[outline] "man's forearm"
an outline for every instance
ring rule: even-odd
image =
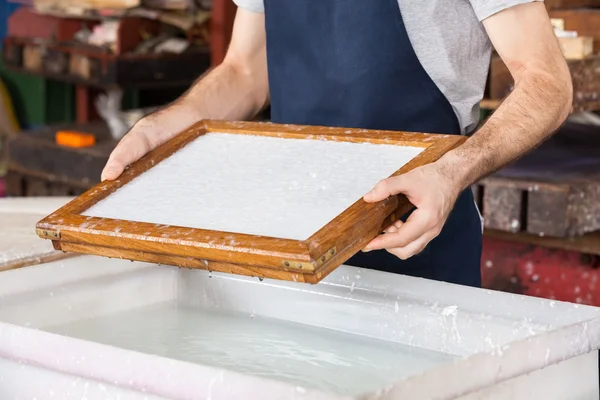
[[[187,93],[174,103],[175,108],[179,106],[186,108],[198,118],[209,119],[244,120],[254,117],[268,103],[268,87],[265,76],[261,76],[230,63],[223,63],[198,80]]]
[[[258,77],[227,63],[223,63],[199,78],[186,93],[165,108],[154,113],[151,118],[154,125],[160,130],[161,128],[168,129],[164,134],[168,136],[184,129],[202,119],[246,120],[253,117],[268,103],[268,87],[266,83],[266,78]],[[163,132],[158,132],[159,136],[163,136]]]
[[[266,39],[264,15],[239,9],[236,15],[231,40],[225,59],[220,65],[204,75],[181,97],[166,107],[139,120],[123,138],[111,154],[102,174],[102,180],[114,180],[123,172],[125,168],[185,129],[202,119],[233,119],[237,120],[250,118],[266,105],[269,99],[266,56]]]
[[[530,151],[550,136],[563,123],[571,109],[572,91],[570,75],[563,67],[556,75],[546,71],[524,71],[517,82],[513,91],[478,131],[461,146],[445,155],[440,162],[456,180],[461,189],[465,189],[482,178],[494,172]]]

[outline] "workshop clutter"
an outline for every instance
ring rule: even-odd
[[[231,14],[230,5],[222,1],[213,1],[166,0],[66,0],[19,0],[20,7],[12,9],[7,17],[0,72],[9,77],[9,87],[20,123],[27,129],[2,148],[11,155],[0,173],[6,184],[6,194],[10,196],[51,196],[78,195],[98,182],[101,170],[118,139],[143,116],[176,97],[210,66],[214,52],[223,53],[226,48],[229,24],[211,24],[213,13],[222,19]],[[68,118],[54,118],[58,110],[69,113]],[[65,89],[57,94],[57,88]]]
[[[169,2],[151,1],[152,5],[168,8],[151,8],[136,0],[87,1],[81,2],[48,0],[34,1],[35,8],[21,8],[11,16],[12,34],[5,38],[3,55],[5,64],[9,67],[44,74],[50,77],[67,75],[76,83],[81,81],[103,86],[128,84],[150,80],[154,82],[178,78],[182,80],[193,79],[208,62],[208,24],[211,12],[197,6],[195,2],[185,2],[186,8],[181,8],[184,2],[175,1],[177,9],[169,9]],[[158,63],[157,59],[167,59],[178,55],[176,61]],[[109,6],[114,8],[86,8],[90,6],[99,7]],[[35,30],[22,27],[36,25]]]

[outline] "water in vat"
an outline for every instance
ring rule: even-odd
[[[455,356],[391,342],[300,324],[230,311],[184,307],[174,303],[162,303],[106,316],[73,322],[68,324],[47,329],[56,333],[143,352],[288,382],[303,387],[315,388],[334,393],[354,395],[382,387],[399,379],[428,369],[438,364],[451,361]]]

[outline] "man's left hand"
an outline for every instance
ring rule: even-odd
[[[438,236],[452,209],[461,191],[460,187],[447,172],[448,167],[437,162],[416,168],[405,174],[386,179],[378,183],[368,194],[364,196],[364,200],[371,203],[381,201],[392,195],[404,194],[416,208],[404,223],[399,220],[388,228],[385,233],[379,236],[369,243],[363,251],[368,251],[384,249],[400,258],[405,260],[422,251],[432,239]]]

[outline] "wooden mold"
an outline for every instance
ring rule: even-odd
[[[249,234],[99,217],[85,215],[87,210],[114,194],[118,189],[127,187],[130,182],[207,133],[222,133],[276,138],[393,145],[423,149],[417,155],[391,175],[397,175],[435,161],[448,151],[460,145],[466,139],[460,136],[449,135],[274,124],[270,123],[245,122],[201,121],[150,152],[126,169],[119,179],[100,183],[41,221],[37,225],[37,233],[41,238],[51,240],[58,250],[157,263],[260,277],[311,283],[317,283],[360,250],[383,230],[413,207],[404,196],[394,196],[377,203],[367,203],[359,195],[355,202],[305,240],[263,236]],[[315,155],[314,160],[318,165],[319,157]]]

